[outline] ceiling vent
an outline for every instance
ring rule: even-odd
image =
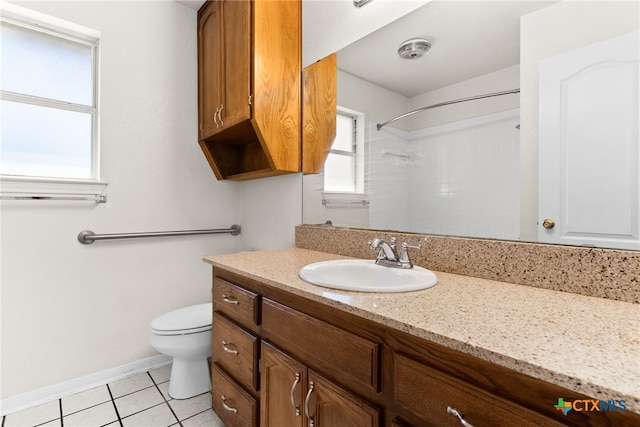
[[[405,41],[401,44],[398,50],[398,54],[403,58],[410,59],[416,59],[421,57],[425,55],[430,49],[432,45],[430,41],[426,39],[420,38],[416,38]]]

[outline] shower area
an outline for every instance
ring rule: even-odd
[[[369,168],[368,173],[369,203],[369,227],[376,229],[393,229],[432,234],[515,239],[519,238],[519,184],[518,175],[519,153],[519,109],[512,109],[436,126],[404,131],[385,126],[378,130],[379,124],[369,123]]]
[[[436,91],[423,94],[409,99],[343,72],[338,72],[338,105],[362,112],[364,164],[358,166],[364,171],[363,191],[359,194],[329,194],[324,190],[322,174],[303,176],[303,221],[308,224],[324,224],[328,219],[336,226],[400,231],[451,236],[519,240],[521,236],[520,164],[522,155],[520,147],[519,66],[513,66]],[[329,198],[339,203],[325,203]]]

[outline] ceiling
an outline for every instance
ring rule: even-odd
[[[304,24],[303,45],[305,49],[305,66],[344,45],[342,40],[358,40],[339,51],[337,68],[399,94],[411,97],[520,63],[519,43],[520,17],[559,1],[533,0],[512,0],[504,1],[470,0],[466,1],[454,0],[376,0],[360,9],[353,7],[351,0],[303,0]],[[427,38],[433,45],[428,54],[421,58],[413,60],[401,59],[396,52],[401,43],[412,38]],[[203,4],[204,0],[175,0],[179,3],[196,10]],[[372,29],[381,28],[364,38],[359,38]],[[398,16],[401,17],[385,26],[381,26]],[[407,16],[401,16],[412,10]]]
[[[439,1],[435,0],[339,51],[338,58],[338,68],[348,73],[359,77],[399,94],[410,97],[514,65],[519,64],[520,17],[554,3],[549,1]],[[433,45],[428,54],[419,59],[404,59],[399,57],[397,51],[401,43],[412,38],[427,38]]]

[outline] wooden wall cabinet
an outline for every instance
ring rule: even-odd
[[[464,426],[457,414],[474,427],[491,426],[625,426],[640,425],[640,415],[627,411],[585,412],[574,411],[567,417],[553,407],[559,397],[572,401],[591,398],[511,370],[285,291],[240,274],[214,267],[213,302],[212,406],[226,426],[279,427],[387,427]]]
[[[303,69],[303,151],[302,170],[305,174],[309,173],[313,174],[322,172],[325,162],[336,136],[337,94],[337,54],[334,53]]]
[[[199,102],[199,143],[217,179],[241,180],[301,171],[301,1],[214,0],[206,2],[198,12],[198,80]]]

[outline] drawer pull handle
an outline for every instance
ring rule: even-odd
[[[449,406],[447,406],[447,413],[456,416],[464,427],[473,427],[473,425],[467,422],[464,418],[463,414],[461,413],[456,409]]]
[[[223,340],[222,342],[223,350],[226,352],[236,355],[240,354],[239,353],[234,347],[236,347],[231,343],[229,343]]]
[[[306,396],[305,403],[305,414],[307,418],[309,421],[309,427],[315,427],[315,424],[314,419],[310,414],[310,401],[311,395],[314,389],[314,383],[315,382],[311,381],[309,383],[309,387],[308,392]]]
[[[227,303],[232,304],[238,305],[239,303],[239,301],[234,297],[230,297],[225,294],[223,294],[222,297],[223,301]]]
[[[238,409],[230,406],[226,402],[230,400],[229,399],[223,395],[221,395],[222,404],[224,409],[235,414],[236,414],[238,413]]]
[[[301,374],[298,372],[296,372],[294,381],[290,391],[290,401],[292,406],[295,410],[296,416],[300,416],[300,408],[299,406],[295,404],[295,398],[294,394],[296,387],[299,383],[300,382]]]

